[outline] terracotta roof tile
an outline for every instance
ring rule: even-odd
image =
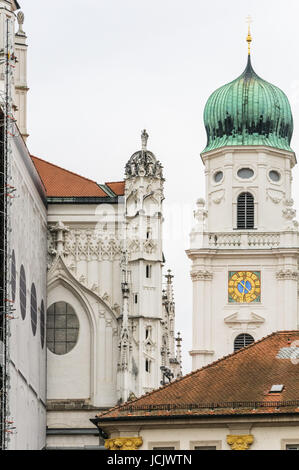
[[[197,415],[260,413],[299,412],[299,347],[291,347],[292,343],[299,340],[299,331],[288,331],[274,333],[236,352],[185,376],[161,388],[147,394],[135,400],[114,408],[99,415],[100,421],[111,418],[126,417],[131,420],[136,416],[156,415],[163,416],[188,414]],[[282,393],[273,395],[268,393],[274,384],[284,384]],[[289,350],[289,357],[286,357],[286,350]],[[280,353],[283,348],[284,354]]]
[[[31,156],[33,162],[45,186],[48,197],[107,197],[107,194],[100,188],[96,182],[86,178],[53,164],[34,156]]]
[[[125,182],[123,181],[119,182],[112,182],[104,183],[118,196],[123,196],[125,192]]]

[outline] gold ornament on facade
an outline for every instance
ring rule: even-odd
[[[252,20],[251,16],[248,16],[246,20],[248,24],[248,33],[246,41],[247,41],[248,45],[248,55],[252,54],[251,53],[251,46],[252,38],[251,33],[250,26],[252,22]]]
[[[253,435],[228,435],[227,438],[227,442],[231,447],[232,450],[248,450],[252,443],[253,443],[254,439]]]
[[[111,450],[138,450],[138,449],[143,443],[143,441],[141,437],[116,437],[118,438],[114,438],[105,440],[105,445],[106,449]]]

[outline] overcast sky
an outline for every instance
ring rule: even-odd
[[[191,369],[191,361],[188,352],[191,348],[192,312],[192,284],[190,278],[190,263],[185,254],[189,241],[193,210],[197,199],[204,196],[204,169],[199,155],[207,143],[203,122],[203,108],[210,94],[218,87],[238,77],[245,67],[247,58],[247,29],[246,18],[249,14],[253,17],[252,34],[252,60],[255,71],[263,78],[280,87],[289,97],[294,115],[295,129],[292,145],[295,152],[299,147],[299,71],[298,30],[299,0],[225,0],[19,0],[25,15],[24,29],[28,36],[28,81],[30,89],[28,100],[28,146],[31,153],[101,183],[122,180],[124,176],[124,166],[133,152],[140,148],[140,131],[146,127],[150,136],[149,147],[163,164],[166,183],[164,251],[167,259],[167,266],[172,268],[175,276],[176,328],[183,333],[184,365],[185,373]],[[294,197],[297,207],[299,202],[298,173],[297,167],[294,171]]]

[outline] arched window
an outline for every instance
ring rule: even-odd
[[[244,192],[239,195],[237,202],[237,229],[254,229],[254,198],[252,194],[248,192]]]
[[[235,352],[253,343],[254,342],[254,338],[250,335],[246,333],[244,333],[239,335],[235,338],[234,345],[234,352]]]
[[[73,308],[68,304],[64,302],[58,302],[49,307],[47,314],[47,346],[50,351],[58,355],[64,355],[71,351],[75,346],[78,340],[79,330],[79,320]]]

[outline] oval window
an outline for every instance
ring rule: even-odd
[[[20,271],[20,307],[22,319],[25,320],[26,314],[26,300],[27,302],[26,293],[26,278],[24,266],[22,264]]]
[[[37,325],[37,304],[36,289],[34,284],[32,284],[31,289],[31,309],[30,307],[31,313],[31,321],[32,331],[34,336],[36,335]]]
[[[281,177],[279,172],[275,170],[271,170],[269,173],[269,175],[270,179],[274,182],[278,182],[279,181]]]
[[[214,175],[214,181],[217,183],[221,182],[223,178],[223,172],[221,171],[217,171]]]
[[[78,340],[79,332],[79,320],[73,308],[68,304],[64,302],[57,302],[47,309],[47,348],[53,353],[57,355],[64,355],[71,351],[75,346]]]
[[[253,177],[254,175],[254,171],[252,169],[248,168],[243,168],[239,170],[237,174],[239,178],[245,179],[249,179]]]

